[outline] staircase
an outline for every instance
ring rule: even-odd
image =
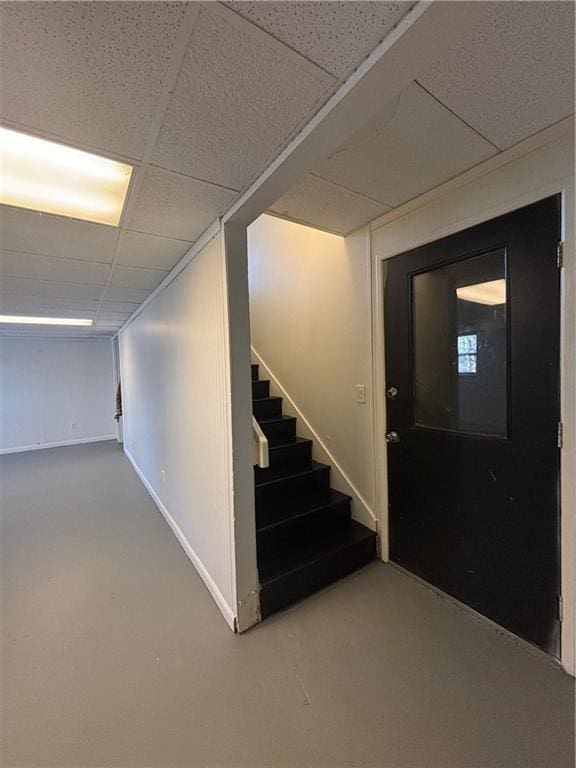
[[[261,614],[263,618],[341,578],[376,558],[376,534],[351,518],[351,497],[330,488],[330,467],[312,460],[312,440],[296,437],[296,418],[282,415],[282,397],[270,397],[270,381],[259,379],[258,365],[252,365],[253,413],[269,443],[270,466],[266,470],[255,466],[257,557],[260,585]]]

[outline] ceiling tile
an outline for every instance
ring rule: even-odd
[[[389,209],[384,205],[317,178],[309,174],[271,207],[273,211],[288,218],[338,233],[345,234],[375,218]]]
[[[102,321],[120,322],[123,323],[127,320],[131,313],[110,312],[106,311],[100,311],[99,316],[99,322]]]
[[[46,132],[74,143],[95,147],[136,158],[142,156],[153,116],[187,4],[179,2],[94,2],[0,2],[2,92],[1,113],[5,119]]]
[[[73,313],[82,312],[82,317],[87,312],[93,312],[98,309],[99,301],[95,299],[46,298],[39,296],[17,295],[10,295],[0,294],[0,307],[5,313],[13,311],[19,313],[25,311],[31,314],[38,312],[43,312],[55,315],[65,310]]]
[[[138,307],[140,302],[120,301],[108,301],[106,300],[102,302],[101,310],[105,311],[118,312],[132,314],[133,311]]]
[[[0,205],[0,241],[4,249],[44,255],[107,263],[113,261],[118,233],[116,228],[87,222]]]
[[[150,290],[142,290],[133,288],[116,286],[109,286],[107,289],[105,294],[106,304],[113,302],[133,302],[139,304],[150,294]]]
[[[263,170],[292,132],[312,114],[321,97],[333,81],[332,77],[318,70],[312,72],[308,63],[303,61],[233,13],[221,8],[205,6],[198,16],[180,72],[152,158],[154,164],[238,190],[243,188],[259,171]]]
[[[20,277],[44,280],[51,280],[78,283],[89,283],[103,286],[106,282],[107,276],[110,269],[109,265],[77,260],[57,258],[3,250],[0,254],[0,277]]]
[[[412,7],[412,2],[300,2],[296,1],[290,2],[229,2],[225,4],[276,38],[332,74],[341,77],[345,75],[361,62]]]
[[[392,104],[388,104],[316,169],[318,175],[394,207],[438,185],[495,154],[497,150],[413,82]]]
[[[159,235],[193,241],[223,212],[237,195],[229,190],[156,168],[148,168],[131,210],[127,226],[137,230]]]
[[[167,270],[171,269],[189,249],[193,243],[185,241],[137,232],[128,231],[120,247],[118,264]]]
[[[93,328],[97,331],[108,330],[116,330],[120,328],[124,325],[123,321],[116,322],[110,321],[104,321],[102,322],[98,321]]]
[[[111,285],[118,286],[142,289],[152,289],[156,287],[168,272],[158,270],[121,266],[117,266],[112,276]]]
[[[81,284],[66,282],[46,281],[22,278],[4,277],[0,284],[0,295],[8,298],[19,295],[37,296],[49,298],[99,299],[103,291],[103,286],[90,284]]]
[[[434,95],[502,149],[506,148],[574,112],[574,19],[575,7],[573,2],[537,2],[495,2],[491,15],[455,48],[446,52],[434,67],[419,79]]]

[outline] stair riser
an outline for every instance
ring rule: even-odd
[[[251,370],[252,380],[258,380],[259,376],[259,367],[256,363],[251,365]]]
[[[253,413],[256,419],[262,419],[278,417],[282,415],[282,398],[273,398],[266,400],[253,400]]]
[[[312,444],[299,442],[286,446],[282,446],[278,448],[271,446],[269,451],[270,459],[270,469],[265,469],[255,468],[255,479],[256,483],[265,482],[270,473],[279,469],[284,469],[291,472],[304,471],[311,468],[312,450]]]
[[[262,430],[269,440],[275,441],[281,438],[292,438],[296,436],[296,418],[290,418],[269,424],[260,424]]]
[[[260,603],[261,613],[263,618],[330,584],[351,573],[372,560],[376,557],[376,547],[375,538],[371,537],[355,544],[331,556],[317,561],[297,571],[290,572],[274,581],[263,585],[260,594]]]
[[[299,517],[289,519],[285,522],[271,528],[266,528],[257,532],[257,550],[259,567],[266,560],[273,559],[280,550],[288,546],[297,547],[300,542],[318,534],[322,531],[327,531],[347,524],[351,516],[350,501],[347,500]]]
[[[258,528],[273,524],[287,518],[286,511],[283,506],[288,498],[305,498],[307,494],[321,494],[324,490],[327,494],[329,490],[329,468],[308,474],[274,482],[266,485],[256,486],[255,492],[256,496],[256,522]]]
[[[258,398],[269,397],[270,383],[268,380],[261,380],[259,381],[252,381],[252,398]]]

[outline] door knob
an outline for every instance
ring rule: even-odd
[[[393,400],[397,398],[399,393],[397,388],[393,386],[391,386],[387,391],[386,396],[387,394],[387,398]]]
[[[392,431],[388,433],[387,433],[385,437],[386,443],[398,443],[400,442],[400,438],[397,432],[393,431]]]

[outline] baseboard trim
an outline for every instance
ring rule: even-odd
[[[237,618],[199,557],[190,544],[182,531],[154,490],[152,486],[124,444],[124,452],[134,470],[173,532],[179,543],[199,574],[222,614],[229,627],[235,632],[237,631]]]
[[[360,522],[367,524],[377,532],[377,518],[375,513],[334,456],[283,386],[269,366],[255,348],[251,346],[252,355],[262,367],[281,393],[282,397],[287,401],[299,420],[303,423],[315,442],[326,456],[332,468],[343,482],[346,491],[362,509],[365,513]]]
[[[393,568],[439,598],[445,601],[456,610],[473,620],[488,627],[508,641],[520,647],[556,668],[562,669],[565,673],[573,677],[572,673],[564,667],[560,658],[546,652],[537,646],[522,638],[471,607],[403,567],[393,561],[388,561],[387,565]]]
[[[46,443],[15,447],[11,448],[0,449],[0,455],[25,452],[46,449],[76,445],[98,442],[116,440],[116,434],[96,437]]]

